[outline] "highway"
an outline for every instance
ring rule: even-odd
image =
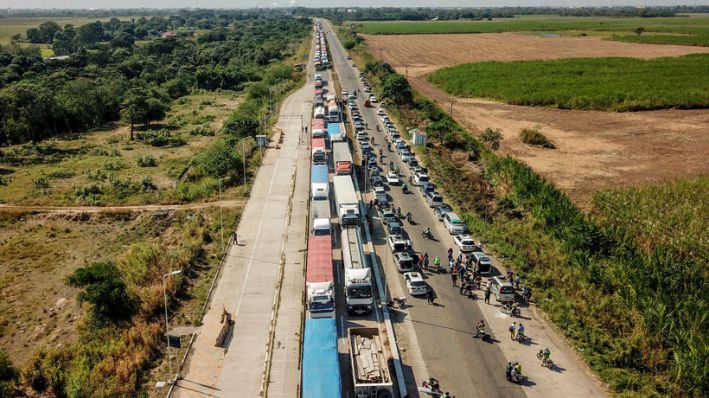
[[[426,280],[438,296],[436,305],[428,305],[424,298],[413,298],[407,294],[409,307],[402,311],[396,321],[411,323],[417,345],[409,344],[409,350],[418,349],[429,374],[422,374],[415,366],[412,373],[416,380],[409,380],[407,384],[420,385],[424,377],[436,377],[441,383],[442,389],[458,397],[524,397],[525,393],[522,388],[507,381],[504,372],[507,360],[495,341],[505,336],[493,336],[493,343],[488,343],[474,338],[472,333],[478,321],[485,318],[475,301],[459,294],[458,289],[453,288],[449,274],[433,274],[426,272]],[[432,260],[437,255],[445,260],[447,250],[453,243],[447,232],[435,218],[418,191],[404,195],[398,187],[390,187],[388,193],[396,206],[401,207],[402,212],[411,212],[416,225],[404,224],[416,252],[427,252]],[[328,23],[326,30],[335,67],[344,90],[362,89],[356,70],[347,59],[343,49]],[[385,244],[383,230],[376,221],[374,241],[377,254],[384,265],[388,284],[394,295],[401,295],[404,290],[403,280],[391,260],[391,254]],[[364,108],[364,95],[359,95],[358,104],[363,118],[370,127],[368,133],[375,138],[375,149],[383,148],[385,155],[384,164],[392,161],[402,170],[407,170],[394,152],[388,152],[385,145],[384,133],[377,132],[373,127],[379,123],[375,108]],[[421,231],[429,225],[438,241],[425,240],[421,238]]]

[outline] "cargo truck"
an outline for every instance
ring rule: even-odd
[[[342,398],[342,386],[338,356],[336,319],[334,318],[306,319],[305,322],[302,355],[301,388],[300,398]]]
[[[326,201],[329,199],[329,191],[328,168],[327,164],[316,164],[311,167],[311,199],[315,201],[323,200]]]
[[[335,142],[341,142],[345,141],[345,136],[343,128],[341,123],[331,122],[327,124],[327,132],[331,146]]]
[[[327,156],[325,138],[313,138],[311,143],[312,153],[312,161],[314,164],[327,163]]]
[[[310,235],[308,242],[306,277],[307,297],[307,307],[311,318],[320,317],[334,317],[335,311],[334,286],[334,282],[332,258],[332,241],[329,233],[326,235]]]
[[[348,339],[355,398],[392,398],[394,393],[390,370],[389,371],[390,350],[378,328],[348,328]]]
[[[358,225],[360,221],[359,201],[358,200],[351,176],[335,175],[333,184],[335,192],[335,198],[338,217],[342,226],[347,226]]]
[[[359,227],[343,228],[341,234],[342,256],[343,266],[345,273],[345,282],[344,291],[346,299],[346,308],[348,313],[353,314],[367,314],[371,312],[373,308],[373,292],[371,280],[371,273],[370,269],[366,263]]]
[[[335,171],[335,175],[351,175],[352,171],[353,163],[351,154],[349,146],[346,142],[335,142],[332,144],[333,148],[333,156]]]

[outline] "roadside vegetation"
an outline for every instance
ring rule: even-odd
[[[226,243],[242,209],[231,205],[219,209],[197,205],[178,210],[140,211],[108,209],[103,213],[85,213],[78,209],[42,215],[42,205],[102,206],[185,203],[210,200],[241,198],[248,195],[249,183],[260,164],[263,149],[255,148],[255,135],[270,134],[281,99],[303,82],[303,73],[291,66],[306,59],[312,20],[288,16],[279,11],[199,11],[136,19],[135,24],[115,19],[74,27],[43,23],[28,35],[50,42],[56,52],[68,55],[69,59],[44,62],[36,50],[16,43],[0,49],[0,202],[36,206],[40,214],[0,214],[0,256],[5,267],[0,272],[0,348],[6,350],[20,376],[7,381],[30,394],[58,396],[97,396],[130,397],[164,393],[154,389],[155,381],[170,379],[164,360],[162,274],[180,269],[183,274],[168,280],[169,311],[174,325],[199,326],[210,285],[222,255],[220,222],[223,218]]]
[[[534,146],[537,146],[548,149],[554,149],[557,147],[537,128],[523,128],[519,134],[520,140],[526,144]],[[480,139],[486,140],[487,134],[486,136],[484,132]]]
[[[528,32],[543,32],[577,36],[600,35],[614,40],[646,43],[709,46],[709,17],[701,15],[690,17],[685,16],[652,18],[624,17],[615,18],[599,17],[582,17],[539,15],[522,16],[518,18],[477,21],[389,21],[385,22],[375,21],[359,22],[357,30],[363,34],[430,34],[475,33]]]
[[[668,108],[709,108],[709,54],[692,55],[644,60],[629,58],[591,58],[544,61],[488,62],[466,64],[441,69],[430,75],[429,81],[445,91],[456,96],[492,98],[516,105],[559,107],[563,109],[586,109],[613,111],[635,111]]]
[[[670,226],[650,248],[645,243],[642,225],[661,225],[665,216],[656,217],[653,212],[633,211],[645,222],[640,224],[628,217],[618,224],[613,215],[602,216],[586,215],[571,202],[568,197],[521,162],[509,157],[498,156],[461,127],[435,104],[413,92],[412,101],[389,107],[389,113],[400,125],[426,129],[430,144],[420,153],[434,181],[446,199],[463,217],[472,231],[533,289],[533,300],[570,339],[589,364],[619,397],[666,396],[704,397],[709,389],[705,356],[707,344],[706,293],[707,276],[705,266],[709,258],[687,248],[694,246],[694,236],[674,233]],[[679,189],[655,189],[643,194],[615,194],[606,203],[617,201],[632,208],[625,198],[638,197],[637,201],[651,207],[655,201],[669,205],[674,197],[692,189],[699,190],[681,201],[684,215],[703,206],[709,194],[704,184],[681,184]],[[388,99],[380,84],[395,72],[388,65],[375,62],[362,45],[352,52],[379,94]],[[484,141],[491,148],[495,141],[493,129]],[[666,244],[666,239],[685,240],[683,244]],[[698,225],[706,225],[706,216],[701,216]],[[679,222],[681,216],[668,216]],[[625,223],[636,223],[626,230]],[[662,198],[653,198],[662,191]]]

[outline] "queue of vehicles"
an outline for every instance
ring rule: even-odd
[[[342,123],[342,116],[336,97],[327,94],[328,85],[321,74],[315,74],[315,97],[311,127],[311,196],[310,208],[312,219],[308,244],[306,270],[307,313],[302,349],[301,398],[338,398],[343,396],[337,342],[338,332],[337,328],[336,284],[333,257],[333,229],[330,223],[330,199],[334,199],[340,234],[344,280],[343,290],[347,314],[370,314],[374,309],[374,294],[371,271],[362,241],[361,205],[353,179],[355,173],[352,155]],[[355,396],[359,398],[392,398],[393,384],[389,370],[390,354],[378,327],[368,328],[357,327],[347,329],[349,355]],[[313,60],[318,71],[326,69],[330,64],[327,58],[327,41],[320,22],[315,22],[316,56]],[[332,196],[330,188],[330,164],[333,170]]]

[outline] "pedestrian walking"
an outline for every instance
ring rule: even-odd
[[[508,329],[510,333],[511,340],[514,340],[517,328],[516,320],[515,322],[514,322],[510,325]]]
[[[518,273],[515,278],[515,289],[518,290],[520,289],[521,279],[520,275]]]
[[[427,295],[427,300],[428,304],[434,304],[435,298],[433,290],[428,290]]]
[[[491,292],[490,286],[488,286],[485,291],[485,295],[484,302],[488,304],[490,304],[490,300]]]
[[[235,231],[233,232],[233,236],[234,244],[237,245],[238,245],[237,232]]]
[[[452,285],[455,287],[456,285],[457,287],[457,274],[455,272],[451,272]]]
[[[425,253],[424,256],[424,266],[427,270],[429,267],[429,258],[427,253]]]
[[[507,275],[508,279],[510,282],[511,284],[513,281],[513,271],[511,269],[507,269]]]

